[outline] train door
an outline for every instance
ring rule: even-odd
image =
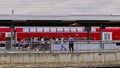
[[[15,45],[16,40],[16,36],[15,33],[11,34],[11,32],[7,32],[5,33],[5,37],[6,41],[5,39],[6,43],[6,49],[10,49],[13,45],[15,48],[16,43]]]
[[[108,41],[112,40],[112,32],[103,32],[103,39],[104,41]]]
[[[11,33],[10,32],[6,32],[5,35],[5,45],[6,49],[11,49]]]

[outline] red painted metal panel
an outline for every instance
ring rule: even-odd
[[[11,31],[10,28],[0,28],[0,32],[10,32]]]
[[[5,41],[5,33],[1,33],[0,37],[0,41]]]
[[[23,28],[16,28],[16,32],[23,32]]]

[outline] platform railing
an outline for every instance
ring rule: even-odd
[[[22,42],[18,42],[18,40],[14,46],[13,46],[11,50],[14,49],[18,50],[19,51],[31,51],[29,52],[34,51],[52,51],[50,52],[59,51],[69,51],[69,43],[70,42],[66,41],[63,43],[62,43],[59,41],[44,41],[44,43],[40,42],[42,41],[35,42],[31,41],[27,42],[29,41]],[[116,44],[115,42],[111,41],[102,41],[102,43],[99,41],[91,40],[89,44],[87,40],[78,40],[80,41],[76,40],[75,39],[74,46],[74,50],[75,52],[82,51],[92,51],[107,50],[116,50],[117,49]]]
[[[53,41],[52,42],[48,41],[44,41],[44,42],[43,44],[40,40],[39,42],[31,42],[21,43],[17,43],[18,49],[24,49],[22,50],[27,49],[31,50],[44,51],[62,51],[65,49],[61,50],[62,48],[66,48],[65,51],[69,51],[69,43],[70,42],[66,41],[63,43],[62,44],[59,40],[59,42]],[[88,41],[75,41],[74,44],[74,49],[75,51],[88,50],[92,50],[107,49],[116,49],[116,43],[109,41],[105,42],[107,41],[102,41],[102,45],[103,45],[102,47],[100,41],[95,42],[97,41],[92,41],[89,43],[86,42]]]

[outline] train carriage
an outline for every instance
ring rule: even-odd
[[[68,38],[70,34],[71,35],[75,38],[77,37],[81,39],[79,40],[87,40],[87,31],[85,31],[84,27],[16,27],[15,30],[16,34],[15,36],[16,40],[26,38],[29,36],[30,37],[44,37],[42,36],[50,37],[54,37],[61,38],[63,36],[67,38]],[[120,28],[118,27],[105,27],[107,28],[103,29],[103,33],[102,37],[103,35],[103,40],[117,41],[120,40]],[[90,32],[90,36],[91,40],[100,40],[100,28],[98,27],[92,27],[91,31]],[[11,32],[9,31],[11,31],[10,28],[6,27],[1,27],[0,30],[0,41],[5,41],[5,38],[8,34],[9,36]]]

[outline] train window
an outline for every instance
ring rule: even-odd
[[[78,32],[83,32],[83,28],[81,27],[76,28],[78,29]]]
[[[42,32],[42,27],[38,27],[37,30],[37,32]]]
[[[75,37],[75,41],[79,41],[81,39],[79,37]]]
[[[30,27],[30,32],[36,32],[36,27]]]
[[[70,32],[70,31],[69,27],[64,27],[64,32]]]
[[[56,27],[51,27],[51,32],[56,32]]]
[[[103,40],[112,40],[112,32],[103,32]]]
[[[63,32],[63,28],[61,27],[56,28],[58,29],[58,32]]]
[[[91,32],[95,32],[96,31],[96,27],[91,27]]]
[[[107,38],[107,34],[105,32],[104,37],[105,41]]]
[[[49,29],[49,27],[44,27],[44,32],[50,32]]]
[[[23,27],[23,32],[29,32],[29,27]]]
[[[5,37],[11,37],[11,33],[10,32],[6,32]]]
[[[76,32],[76,27],[71,27],[71,32]]]
[[[87,40],[87,37],[81,37],[81,40]]]
[[[90,37],[90,40],[94,40],[94,38],[92,37]]]

